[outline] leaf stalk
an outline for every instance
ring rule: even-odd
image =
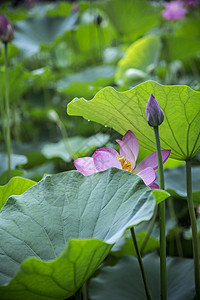
[[[159,205],[159,213],[160,233],[160,270],[161,282],[160,280],[161,288],[161,298],[162,300],[166,300],[167,298],[167,293],[166,272],[166,238],[165,231],[166,233],[165,224],[165,201],[162,201]],[[154,128],[154,133],[156,145],[157,157],[158,164],[159,182],[159,188],[164,190],[165,186],[164,185],[164,174],[162,158],[161,146],[160,143],[159,130],[158,125],[152,128]]]
[[[132,238],[136,252],[138,260],[139,265],[141,272],[144,285],[145,289],[146,296],[148,300],[152,300],[151,299],[150,293],[147,281],[145,272],[141,256],[137,242],[135,232],[133,227],[131,228],[130,229]]]
[[[200,249],[199,245],[199,241],[197,229],[197,225],[194,207],[193,205],[192,194],[192,182],[191,165],[191,161],[190,159],[186,161],[186,172],[187,192],[187,196],[188,208],[191,222],[192,232],[192,243],[193,247],[194,267],[195,284],[196,296],[196,300],[200,300],[200,282],[199,263],[199,249]]]
[[[4,43],[5,57],[5,102],[6,120],[6,145],[7,149],[8,165],[8,180],[10,179],[11,173],[10,175],[11,169],[11,143],[10,124],[10,113],[9,100],[9,96],[8,77],[8,43],[6,42]]]

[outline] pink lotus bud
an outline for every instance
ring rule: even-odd
[[[153,127],[160,126],[164,119],[164,114],[158,103],[153,94],[152,93],[148,101],[146,109],[146,113],[148,121],[148,124]]]
[[[2,13],[0,17],[0,38],[4,43],[11,42],[14,38],[14,31],[10,21],[5,14]]]

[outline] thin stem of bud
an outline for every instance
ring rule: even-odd
[[[145,236],[144,240],[140,249],[141,255],[143,255],[143,252],[151,235],[153,228],[155,224],[156,219],[158,212],[158,205],[156,205],[154,211],[152,219],[151,219],[148,227],[146,236]]]
[[[165,201],[164,201],[159,204],[159,208],[160,228],[160,262],[161,290],[161,298],[162,300],[166,300],[167,298],[167,293],[166,272],[166,246],[165,225]],[[154,128],[154,132],[156,144],[157,156],[158,165],[159,183],[159,188],[164,190],[164,174],[162,158],[161,145],[160,147],[159,129],[157,125],[156,127],[152,127]]]
[[[6,119],[6,144],[7,148],[8,166],[8,180],[10,179],[11,173],[11,147],[10,122],[10,114],[9,101],[9,97],[8,78],[8,44],[6,43],[4,43],[5,55],[5,101]]]
[[[132,238],[136,252],[141,272],[144,285],[145,289],[146,296],[148,300],[152,300],[151,299],[150,293],[147,281],[145,272],[142,260],[141,255],[139,251],[139,249],[136,238],[134,229],[133,227],[131,228],[130,229],[132,237]]]
[[[197,229],[197,225],[195,213],[193,204],[192,195],[192,184],[191,165],[191,161],[187,159],[186,164],[186,170],[187,190],[187,196],[188,208],[191,222],[192,232],[192,243],[193,247],[194,267],[195,283],[196,295],[196,299],[199,300],[200,298],[200,282],[199,263],[199,239]]]

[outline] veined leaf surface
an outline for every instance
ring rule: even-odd
[[[108,254],[113,244],[119,239],[126,229],[152,217],[155,205],[154,197],[150,188],[146,186],[140,177],[127,171],[112,168],[104,172],[85,177],[77,171],[71,171],[55,175],[48,176],[33,186],[22,195],[10,197],[0,212],[0,285],[0,291],[1,299],[22,299],[25,295],[27,299],[64,299],[74,294],[93,273]]]
[[[165,86],[153,81],[147,81],[126,92],[117,92],[113,87],[107,87],[98,92],[92,100],[88,101],[82,98],[78,99],[76,98],[69,103],[67,111],[69,115],[78,115],[91,120],[110,127],[123,134],[128,130],[132,130],[138,139],[140,145],[152,152],[156,150],[154,136],[153,128],[148,125],[146,114],[146,104],[152,92],[164,112],[165,117],[164,121],[159,128],[160,132],[161,145],[162,149],[171,149],[171,153],[170,158],[181,160],[185,160],[195,155],[200,149],[200,92],[197,92],[186,86],[177,85],[171,86]]]

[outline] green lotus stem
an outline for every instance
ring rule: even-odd
[[[5,110],[4,106],[3,95],[1,92],[0,97],[0,105],[1,115],[2,129],[3,137],[4,139],[6,135],[6,131],[5,118],[5,112],[4,108]],[[2,89],[2,73],[0,68],[0,77],[1,91]]]
[[[5,102],[6,120],[6,144],[7,148],[8,164],[8,180],[10,179],[11,165],[11,146],[10,127],[10,114],[9,101],[9,97],[8,78],[8,46],[7,42],[4,43],[5,55],[5,84],[4,82],[5,88]]]
[[[154,211],[152,219],[151,219],[148,227],[146,236],[145,237],[141,247],[140,250],[141,255],[142,255],[148,241],[151,235],[156,219],[158,211],[158,205],[156,205]]]
[[[161,286],[161,298],[162,300],[166,300],[167,298],[167,294],[166,273],[166,246],[165,225],[165,201],[164,201],[159,204],[160,232],[160,270],[161,282],[160,280]],[[164,190],[164,174],[162,158],[161,146],[160,145],[159,130],[158,126],[154,126],[154,132],[156,144],[157,158],[158,164],[159,184],[159,188]]]
[[[200,283],[199,264],[199,241],[197,229],[197,225],[195,213],[193,204],[192,195],[192,185],[191,166],[191,160],[187,160],[186,163],[186,171],[187,191],[187,197],[188,207],[190,218],[192,230],[192,243],[193,247],[194,267],[195,284],[196,294],[196,299],[199,300],[200,298]]]
[[[137,256],[139,265],[140,267],[141,272],[144,285],[145,289],[146,296],[148,300],[152,300],[151,299],[150,293],[147,281],[145,272],[141,256],[137,242],[135,232],[133,226],[131,229],[130,227],[131,234],[133,241]]]
[[[88,300],[88,296],[87,285],[87,281],[83,284],[82,288],[83,300]]]

